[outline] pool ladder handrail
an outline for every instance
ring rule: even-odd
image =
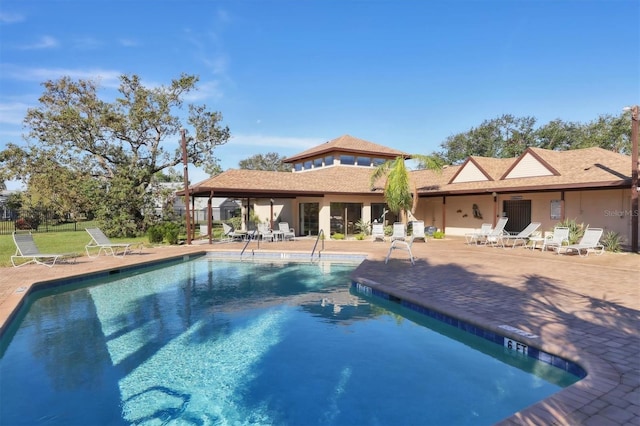
[[[320,251],[319,250],[319,255],[320,257],[320,252],[324,250],[324,231],[321,229],[316,239],[313,249],[311,253],[311,259],[313,259],[313,256],[316,250],[318,243],[322,236],[322,247]]]
[[[259,249],[260,242],[259,238],[256,238],[256,234],[257,230],[254,229],[251,234],[249,233],[247,233],[247,240],[240,254],[241,259],[246,249],[249,244],[254,238],[257,240],[257,245],[258,243],[257,249]]]

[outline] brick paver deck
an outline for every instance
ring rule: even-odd
[[[517,335],[508,336],[535,347],[578,363],[588,372],[586,378],[548,398],[505,419],[501,424],[560,425],[640,425],[640,255],[627,253],[585,257],[563,256],[520,248],[513,249],[467,246],[461,238],[414,243],[415,266],[410,265],[406,252],[395,251],[387,265],[383,261],[390,243],[363,241],[325,241],[324,252],[366,253],[369,257],[354,271],[353,278],[394,295],[502,334],[507,334],[499,325],[506,325],[534,334],[537,338],[527,338]],[[243,243],[207,244],[198,243],[190,246],[146,248],[143,254],[133,254],[124,258],[102,257],[96,259],[80,258],[76,264],[61,264],[49,269],[38,265],[0,269],[0,327],[4,330],[10,317],[31,286],[38,282],[78,275],[207,250],[240,251]],[[315,241],[306,239],[291,242],[261,243],[259,250],[253,242],[246,250],[310,252]]]

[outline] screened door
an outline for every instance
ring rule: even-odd
[[[505,228],[505,230],[511,233],[518,233],[528,226],[531,222],[531,200],[504,200],[503,205],[503,211],[508,219]]]

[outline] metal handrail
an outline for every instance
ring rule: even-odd
[[[256,230],[254,229],[251,234],[247,233],[247,240],[240,254],[240,258],[243,255],[247,247],[251,241],[251,240],[255,238],[256,234]],[[257,249],[261,248],[259,246],[260,241],[259,238],[256,238],[258,245]]]
[[[324,250],[324,233],[322,229],[321,229],[318,235],[312,251],[311,254],[311,259],[312,259],[319,241],[322,236],[322,248],[319,252]]]

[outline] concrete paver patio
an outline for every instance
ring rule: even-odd
[[[506,325],[534,334],[535,338],[517,336],[517,340],[577,363],[588,372],[586,378],[548,398],[504,420],[501,424],[562,425],[640,425],[640,255],[630,253],[594,255],[584,258],[523,249],[501,249],[466,245],[460,237],[414,243],[415,266],[411,266],[406,252],[395,251],[388,263],[383,263],[390,243],[366,241],[324,241],[324,253],[367,253],[367,258],[352,274],[353,279],[401,298],[502,334],[509,334],[499,325]],[[143,253],[114,258],[105,256],[95,259],[81,257],[76,264],[61,264],[48,268],[37,265],[0,269],[0,326],[3,330],[30,287],[39,282],[79,275],[208,250],[241,251],[243,242],[209,244],[197,242],[189,246],[146,248]],[[303,238],[296,241],[252,244],[246,250],[311,252],[315,240]]]

